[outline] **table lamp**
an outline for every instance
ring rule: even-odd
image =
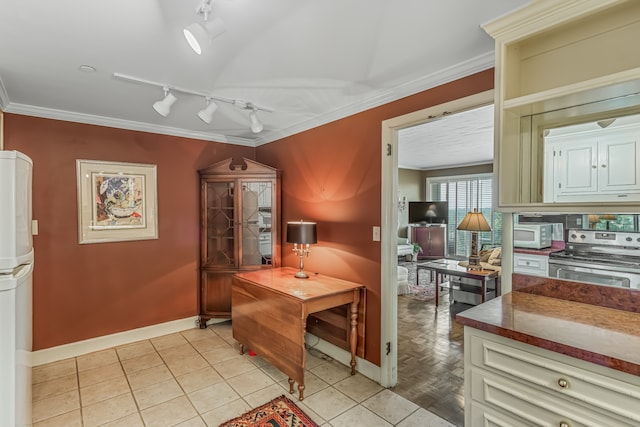
[[[491,228],[481,212],[477,212],[475,208],[474,208],[473,212],[468,212],[461,222],[460,222],[456,230],[471,231],[471,254],[469,257],[469,269],[481,269],[477,247],[477,232],[484,232],[491,231]]]
[[[308,278],[308,276],[303,270],[303,257],[309,255],[310,251],[310,244],[314,244],[317,243],[316,222],[305,222],[301,220],[297,222],[287,222],[287,233],[286,242],[294,244],[293,252],[299,256],[299,270],[295,275],[296,278]]]
[[[617,220],[617,216],[613,214],[603,214],[599,216],[600,221],[601,220],[604,220],[606,223],[606,230],[610,230],[610,223],[611,221],[615,221]]]

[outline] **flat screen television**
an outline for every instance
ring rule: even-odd
[[[448,202],[444,201],[427,201],[425,202],[409,202],[408,218],[408,222],[412,224],[446,224],[448,216]]]

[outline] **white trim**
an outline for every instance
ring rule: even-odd
[[[276,131],[271,131],[262,138],[256,141],[256,146],[268,143],[332,122],[348,116],[362,112],[394,101],[453,81],[476,73],[494,67],[495,63],[495,55],[493,51],[475,57],[463,62],[403,84],[381,92],[376,95],[357,103],[351,104],[282,130]]]
[[[351,353],[328,342],[312,334],[307,333],[307,337],[313,337],[314,346],[311,347],[331,357],[340,363],[350,368],[351,357]],[[380,367],[379,367],[364,359],[356,357],[356,368],[357,372],[378,383],[380,383]]]
[[[98,337],[32,352],[31,355],[32,366],[36,366],[78,356],[85,354],[156,337],[186,330],[191,329],[196,327],[197,317],[190,317],[182,319],[135,329],[118,333]]]
[[[26,105],[21,104],[9,103],[4,111],[10,113],[65,121],[138,131],[189,138],[194,139],[220,142],[253,147],[255,146],[255,142],[250,139],[228,136],[218,134],[188,130],[184,129],[120,119],[111,118],[87,114]]]
[[[382,225],[381,234],[381,350],[380,384],[386,387],[394,386],[397,382],[397,265],[397,253],[396,248],[398,224],[396,207],[398,190],[397,163],[397,155],[398,145],[397,134],[398,130],[426,122],[435,117],[441,117],[444,113],[452,114],[489,104],[494,102],[494,89],[383,121],[381,126],[382,138],[382,144],[381,221]],[[386,342],[390,342],[390,351],[387,355]],[[390,145],[391,155],[387,155],[387,145]]]
[[[495,66],[495,53],[491,51],[438,71],[394,87],[380,91],[376,94],[359,102],[344,106],[311,119],[280,130],[266,130],[254,138],[246,138],[227,136],[206,132],[193,131],[185,129],[99,116],[82,113],[11,103],[0,78],[0,105],[6,112],[18,114],[74,122],[174,136],[254,147],[269,143],[367,110],[476,73],[491,68]]]

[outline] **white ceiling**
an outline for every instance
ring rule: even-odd
[[[201,0],[89,0],[23,1],[3,1],[0,16],[0,107],[7,112],[255,146],[290,135],[493,66],[493,41],[479,25],[527,4],[528,0],[218,0],[213,3],[212,16],[222,18],[227,29],[199,56],[190,50],[183,37],[181,28],[202,18],[194,13]],[[257,135],[250,131],[247,111],[221,101],[211,124],[206,125],[195,114],[206,105],[203,97],[173,92],[178,99],[165,119],[150,107],[163,96],[161,87],[114,78],[115,72],[166,85],[225,98],[248,101],[275,111],[258,113],[265,130]],[[78,70],[82,64],[96,68],[92,74]]]
[[[400,168],[423,170],[439,169],[491,163],[493,158],[494,140],[494,105],[489,105],[474,109],[440,117],[423,124],[403,129],[398,132],[398,164]]]

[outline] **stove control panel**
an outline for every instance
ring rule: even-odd
[[[604,231],[593,230],[569,229],[568,232],[568,239],[567,243],[579,243],[595,245],[617,246],[618,247],[623,246],[627,247],[640,248],[640,233],[634,232],[626,232]]]

